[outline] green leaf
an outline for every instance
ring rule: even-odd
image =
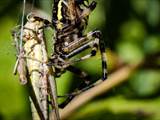
[[[130,83],[131,87],[135,92],[138,96],[145,97],[153,95],[157,93],[160,89],[160,71],[152,70],[143,70],[136,72],[132,78],[131,77]]]

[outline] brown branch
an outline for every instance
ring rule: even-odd
[[[111,89],[112,88],[118,85],[127,80],[127,79],[134,71],[136,69],[142,64],[140,63],[136,63],[138,64],[131,65],[127,65],[121,68],[109,76],[109,78],[105,81],[91,89],[90,89],[74,98],[64,109],[60,111],[60,113],[61,119],[65,119],[72,115],[75,111],[83,105],[97,96],[101,94],[105,93]]]

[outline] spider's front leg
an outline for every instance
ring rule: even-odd
[[[77,48],[65,55],[60,56],[65,59],[71,58],[72,57],[89,48],[91,48],[91,52],[88,54],[77,59],[76,58],[72,60],[71,60],[69,64],[71,65],[77,62],[79,62],[89,58],[96,55],[98,48],[99,47],[101,53],[102,67],[102,80],[105,80],[107,77],[107,63],[106,58],[105,47],[104,42],[100,39],[101,37],[101,32],[97,30],[90,32],[85,36],[78,39],[80,40],[75,41],[71,44],[68,46],[67,46],[64,48],[63,49],[67,51],[71,50],[77,45]],[[79,44],[83,44],[80,46],[78,46]]]
[[[99,31],[91,31],[93,32],[89,32],[85,37],[81,38],[80,38],[79,42],[84,42],[84,38],[86,40],[90,40],[87,43],[81,46],[68,54],[69,55],[64,56],[62,56],[66,59],[70,58],[79,53],[83,51],[88,48],[92,48],[90,53],[78,59],[73,59],[71,62],[70,60],[70,64],[74,64],[74,63],[82,61],[96,55],[96,53],[98,49],[99,46],[99,48],[101,53],[102,65],[102,81],[104,80],[106,80],[107,76],[107,65],[106,58],[105,47],[104,42],[100,40],[101,34],[101,32]],[[58,106],[63,108],[65,106],[77,95],[95,86],[101,82],[101,81],[98,81],[92,84],[89,84],[91,82],[89,81],[88,86],[86,83],[82,88],[81,84],[78,88],[77,91],[75,91],[69,94],[67,94],[63,96],[60,97],[68,96],[67,100]],[[70,66],[66,69],[72,72],[78,74],[76,73],[83,75],[83,74],[81,73],[84,73],[80,70],[72,66]],[[83,76],[83,80],[85,77]],[[86,79],[89,80],[90,80],[91,79]],[[68,47],[69,49],[69,46]],[[88,78],[88,75],[87,76]]]
[[[81,72],[75,68],[72,67],[72,65],[76,63],[84,60],[96,55],[99,46],[99,48],[101,53],[102,67],[102,81],[107,79],[107,66],[106,55],[104,42],[101,39],[100,41],[101,33],[101,32],[97,30],[95,31],[89,32],[86,36],[79,38],[80,39],[76,41],[72,41],[74,42],[68,46],[63,48],[64,49],[67,51],[72,50],[68,54],[61,55],[61,58],[60,56],[59,60],[63,60],[63,65],[62,65],[60,70],[64,69],[68,70],[77,74],[77,73],[81,75],[79,76],[83,76],[82,72]],[[95,86],[100,82],[98,80],[98,82],[91,84],[90,83],[87,87],[81,88],[83,87],[79,87],[78,89],[79,90],[72,93],[65,95],[70,97],[69,98],[68,101],[72,99],[75,95],[79,94]],[[69,61],[64,61],[74,56],[87,49],[90,48],[91,48],[91,52],[90,53],[86,55],[81,57],[82,58],[74,58],[73,60]],[[85,77],[81,77],[86,81],[85,82],[88,82],[88,80],[89,79],[85,80]],[[75,45],[80,45],[78,44],[83,44],[79,47]],[[77,48],[73,50],[72,49],[74,48]],[[63,103],[62,107],[64,105]]]

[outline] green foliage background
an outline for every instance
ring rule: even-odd
[[[134,63],[143,59],[147,56],[156,54],[160,55],[160,0],[97,0],[98,5],[92,14],[91,14],[87,31],[90,31],[96,28],[100,29],[103,33],[103,38],[106,44],[108,59],[109,73],[117,69],[117,62],[120,61],[127,63]],[[144,67],[138,70],[130,77],[128,81],[111,90],[105,94],[101,95],[89,103],[85,105],[72,116],[69,120],[108,120],[160,120],[160,96],[159,98],[160,90],[160,60],[154,60],[150,62],[155,62],[156,66]],[[22,0],[6,0],[4,1],[0,1],[0,120],[27,120],[31,119],[31,115],[27,91],[19,83],[18,76],[13,76],[12,72],[16,59],[16,52],[12,44],[13,43],[10,30],[20,22],[22,10],[21,11],[22,4]],[[57,79],[59,95],[72,91],[81,81],[78,77],[67,71],[64,75]],[[77,67],[81,68],[88,72],[92,79],[93,80],[97,80],[101,75],[100,56],[98,52],[97,56],[78,64]],[[35,0],[34,3],[37,8],[41,9],[51,15],[52,0]],[[27,2],[30,7],[33,2],[32,0],[28,0]],[[31,7],[26,9],[31,9]]]

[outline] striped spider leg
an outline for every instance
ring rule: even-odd
[[[82,58],[76,58],[68,62],[68,60],[65,64],[64,62],[64,66],[61,67],[64,69],[64,67],[69,66],[66,69],[78,75],[79,73],[80,79],[81,77],[84,81],[86,85],[86,87],[83,86],[85,85],[80,85],[77,91],[74,92],[66,95],[64,96],[68,96],[68,98],[65,102],[60,105],[60,107],[63,107],[72,99],[77,95],[97,85],[100,81],[96,82],[97,83],[90,84],[89,77],[86,73],[80,70],[79,69],[72,66],[73,64],[90,58],[91,57],[95,56],[98,49],[99,48],[101,53],[102,67],[102,81],[107,79],[107,65],[106,58],[105,47],[103,41],[100,41],[101,32],[99,31],[92,31],[94,32],[89,32],[86,36],[81,38],[74,43],[64,48],[65,49],[71,50],[76,44],[80,44],[81,43],[85,41],[85,44],[74,50],[65,55],[63,54],[61,57],[65,60],[66,60],[74,56],[87,49],[91,48],[91,52],[90,53],[86,55],[81,57]],[[81,75],[84,74],[84,76]],[[80,43],[78,43],[79,41]]]
[[[84,60],[96,55],[97,49],[99,48],[101,53],[102,63],[102,80],[105,80],[107,77],[107,71],[106,56],[104,43],[101,39],[101,32],[97,30],[93,31],[90,32],[85,35],[84,36],[84,31],[88,23],[88,18],[90,14],[95,8],[97,3],[93,1],[89,4],[90,3],[84,5],[84,0],[55,0],[53,12],[53,18],[52,23],[56,30],[55,32],[54,54],[52,55],[51,62],[50,64],[54,66],[55,67],[57,72],[56,71],[57,76],[62,75],[63,71],[68,70],[72,72],[77,74],[81,73],[80,76],[82,76],[82,71],[77,68],[73,67],[74,63],[76,63]],[[74,92],[68,95],[71,99],[76,95],[96,85],[94,84],[90,84],[90,80],[86,80],[86,76],[83,77],[83,79],[86,84],[87,87],[83,88],[81,86],[78,88],[78,92]],[[89,48],[91,48],[91,52],[86,55],[81,57],[82,58],[73,58],[71,61],[71,58]]]

